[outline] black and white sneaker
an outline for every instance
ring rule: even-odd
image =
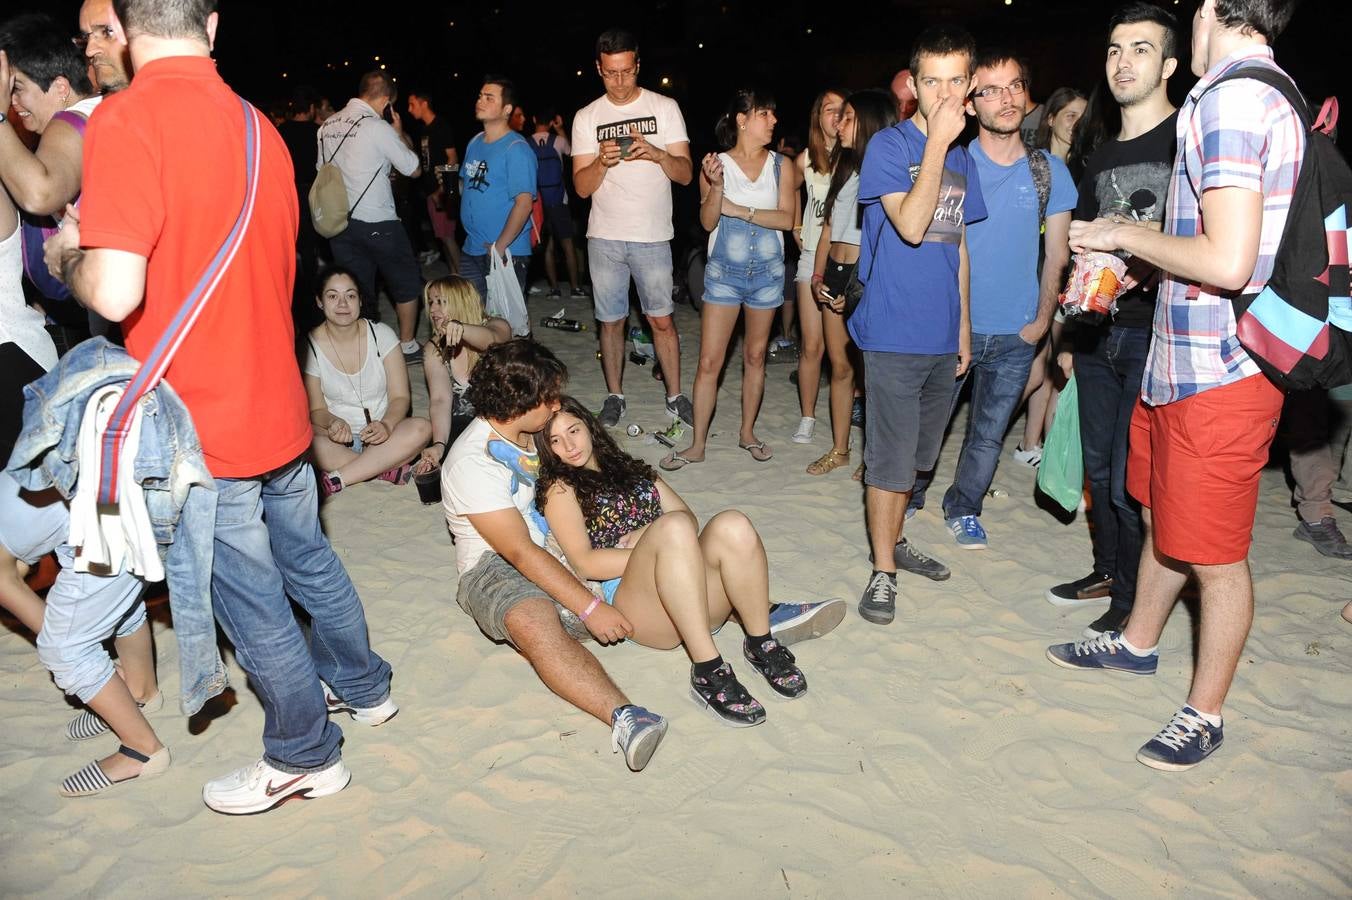
[[[894,562],[898,569],[936,581],[943,581],[950,578],[951,572],[944,564],[918,550],[907,538],[903,538],[894,548]]]
[[[614,427],[624,415],[627,407],[624,399],[614,394],[608,394],[598,415],[599,422],[606,427]]]
[[[895,618],[895,607],[897,592],[895,574],[875,571],[871,577],[861,597],[858,610],[861,617],[875,624],[891,624]]]
[[[767,681],[771,687],[778,695],[790,699],[798,698],[807,692],[808,686],[804,675],[797,666],[794,654],[772,637],[757,647],[753,647],[749,641],[744,641],[744,655],[747,660]]]
[[[1095,571],[1080,579],[1053,586],[1046,591],[1045,596],[1049,603],[1059,606],[1080,606],[1109,597],[1113,579],[1109,576]]]
[[[668,413],[674,416],[688,426],[693,428],[694,420],[693,406],[687,395],[682,393],[667,402],[665,407]]]
[[[1109,632],[1121,632],[1124,628],[1130,614],[1130,610],[1123,610],[1116,607],[1110,607],[1107,611],[1084,629],[1082,633],[1083,637],[1091,640],[1099,637]]]

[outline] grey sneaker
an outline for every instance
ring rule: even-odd
[[[1334,516],[1325,516],[1317,523],[1300,522],[1294,531],[1293,536],[1310,544],[1323,556],[1339,559],[1352,559],[1352,548],[1338,527]]]
[[[612,714],[612,752],[623,752],[628,769],[635,772],[641,771],[648,763],[667,730],[667,722],[663,717],[636,705],[628,704],[615,710]]]
[[[692,402],[683,392],[666,403],[666,411],[675,416],[688,426],[693,427],[694,416]]]
[[[899,569],[937,581],[942,581],[950,578],[951,572],[944,564],[918,550],[907,538],[903,538],[894,548],[894,562]]]
[[[604,401],[598,417],[601,424],[606,427],[613,427],[617,425],[620,418],[624,416],[627,407],[624,399],[614,394],[609,394]]]
[[[858,610],[861,617],[874,624],[891,624],[895,618],[895,607],[897,592],[894,574],[875,571],[861,597]]]

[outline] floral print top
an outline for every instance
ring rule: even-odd
[[[610,493],[596,497],[591,509],[584,510],[585,522],[592,549],[615,548],[623,536],[656,520],[662,513],[659,493],[654,482],[644,479],[629,493]]]

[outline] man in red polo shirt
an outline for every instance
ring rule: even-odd
[[[352,777],[340,757],[341,732],[326,713],[342,709],[364,724],[381,724],[398,711],[389,693],[390,666],[370,649],[363,609],[349,577],[320,529],[313,473],[302,457],[311,439],[306,398],[293,350],[291,302],[298,209],[289,155],[281,138],[264,117],[255,115],[260,138],[255,209],[232,259],[164,374],[190,410],[218,490],[212,578],[214,611],[264,704],[263,758],[204,786],[205,804],[220,813],[245,814],[272,809],[293,795],[320,797],[343,789]],[[246,197],[245,108],[219,76],[210,55],[218,19],[214,0],[127,0],[115,29],[129,46],[136,73],[130,88],[109,99],[88,128],[84,165],[85,193],[79,216],[48,245],[48,261],[84,303],[124,327],[128,352],[143,362],[170,328],[184,301],[230,233]],[[313,617],[312,640],[308,646],[288,603],[288,594]]]

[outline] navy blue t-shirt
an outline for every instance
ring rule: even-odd
[[[987,216],[976,167],[965,147],[955,146],[947,152],[934,218],[919,245],[906,244],[888,219],[880,201],[884,195],[911,192],[922,158],[927,138],[910,119],[875,135],[867,146],[861,172],[859,199],[864,209],[859,276],[864,285],[863,297],[847,327],[860,350],[932,355],[957,352],[960,309],[958,275],[963,227]]]

